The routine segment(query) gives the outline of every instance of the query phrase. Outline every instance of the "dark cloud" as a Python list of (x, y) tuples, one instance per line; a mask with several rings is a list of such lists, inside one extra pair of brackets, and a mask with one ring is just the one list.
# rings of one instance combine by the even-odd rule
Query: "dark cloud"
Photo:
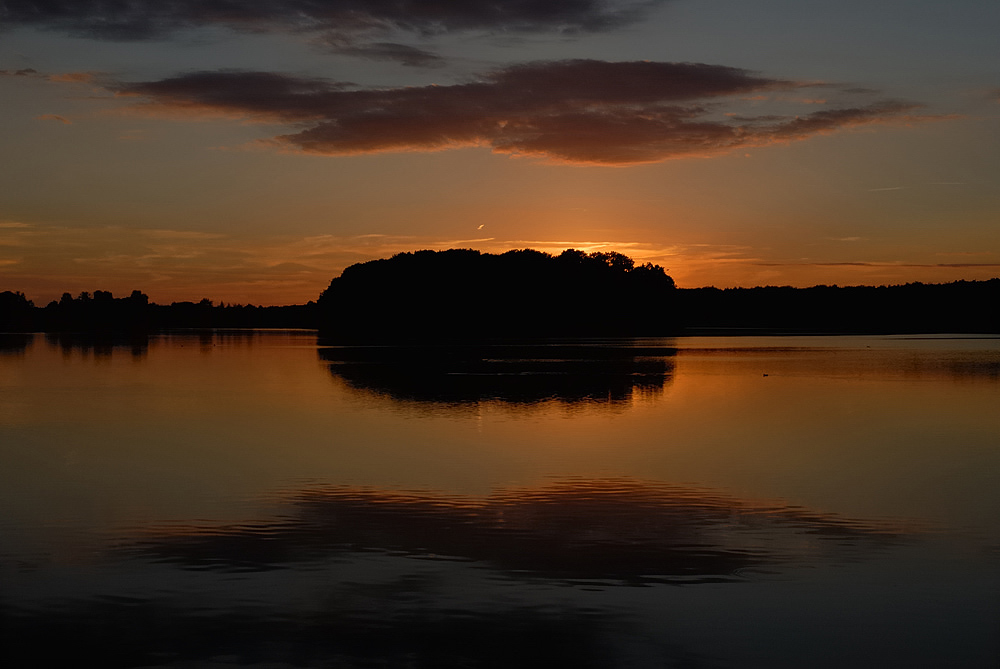
[(433, 52), (402, 44), (386, 42), (377, 42), (364, 44), (349, 44), (338, 46), (330, 46), (331, 50), (336, 53), (373, 60), (395, 61), (403, 65), (417, 67), (433, 67), (443, 65), (445, 59)]
[(13, 70), (0, 70), (0, 76), (37, 76), (38, 72), (30, 67), (25, 69)]
[(316, 78), (305, 78), (265, 72), (207, 71), (193, 73), (157, 81), (121, 85), (115, 89), (118, 94), (141, 96), (149, 99), (152, 106), (177, 109), (193, 108), (208, 111), (224, 111), (250, 116), (262, 116), (284, 121), (297, 121), (327, 118), (331, 109), (337, 106), (349, 84)]
[(220, 25), (239, 31), (292, 31), (364, 34), (388, 30), (399, 30), (426, 35), (462, 30), (579, 32), (608, 30), (639, 19), (648, 8), (666, 0), (506, 0), (466, 0), (447, 2), (436, 0), (257, 0), (253, 2), (237, 2), (233, 0), (6, 0), (0, 3), (0, 26), (33, 26), (102, 39), (137, 40), (165, 37), (176, 31), (208, 25)]
[(32, 68), (27, 68), (16, 70), (0, 70), (0, 76), (19, 77), (24, 77), (36, 79), (46, 80), (57, 83), (88, 83), (93, 82), (98, 75), (93, 72), (71, 72), (52, 74), (46, 74)]
[(437, 0), (257, 0), (251, 3), (228, 0), (0, 0), (0, 28), (33, 27), (96, 39), (122, 41), (165, 39), (184, 31), (213, 25), (244, 33), (274, 32), (315, 36), (321, 44), (333, 45), (332, 52), (370, 59), (393, 60), (409, 66), (435, 66), (442, 61), (435, 53), (411, 46), (378, 40), (382, 36), (404, 34), (424, 37), (464, 31), (503, 33), (544, 33), (565, 34), (608, 31), (641, 19), (650, 8), (668, 0), (467, 0), (444, 2)]
[(472, 146), (489, 146), (496, 152), (574, 163), (619, 164), (654, 162), (676, 157), (715, 154), (735, 149), (793, 141), (860, 125), (906, 120), (919, 105), (895, 101), (816, 111), (803, 115), (719, 115), (724, 105), (745, 107), (747, 94), (798, 89), (810, 84), (763, 77), (739, 68), (692, 63), (571, 61), (525, 64), (495, 71), (467, 84), (363, 90), (341, 82), (271, 73), (225, 71), (197, 72), (158, 81), (123, 84), (116, 89), (119, 94), (147, 98), (138, 106), (153, 110), (220, 114), (302, 125), (302, 130), (269, 140), (287, 149), (333, 155), (395, 151), (423, 151)]
[(890, 119), (918, 109), (920, 105), (899, 101), (882, 101), (868, 106), (820, 111), (770, 126), (775, 139), (795, 140), (818, 134), (834, 131), (841, 128), (870, 123), (885, 119)]

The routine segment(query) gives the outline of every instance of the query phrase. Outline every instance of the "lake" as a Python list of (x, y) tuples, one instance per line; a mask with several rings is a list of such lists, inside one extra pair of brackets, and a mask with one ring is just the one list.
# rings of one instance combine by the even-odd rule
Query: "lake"
[(217, 331), (112, 339), (57, 335), (0, 335), (0, 656), (7, 666), (53, 666), (92, 658), (101, 667), (1000, 667), (1000, 338), (976, 336), (702, 337), (551, 342), (461, 347), (339, 347), (326, 344), (310, 331)]

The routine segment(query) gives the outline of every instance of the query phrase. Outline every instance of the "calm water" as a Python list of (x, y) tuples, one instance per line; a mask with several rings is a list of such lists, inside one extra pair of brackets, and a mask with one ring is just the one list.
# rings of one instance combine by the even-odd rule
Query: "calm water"
[(44, 666), (94, 657), (98, 666), (228, 667), (1000, 667), (1000, 339), (960, 337), (683, 338), (447, 349), (329, 347), (308, 332), (219, 332), (116, 341), (0, 334), (0, 660), (7, 666)]

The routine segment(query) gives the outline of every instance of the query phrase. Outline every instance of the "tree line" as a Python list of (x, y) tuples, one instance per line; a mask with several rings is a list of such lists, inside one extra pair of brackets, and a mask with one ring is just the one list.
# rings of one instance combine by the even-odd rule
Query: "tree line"
[(0, 292), (0, 331), (29, 332), (129, 332), (136, 333), (175, 328), (315, 328), (315, 303), (286, 306), (263, 306), (216, 303), (206, 298), (198, 302), (184, 301), (161, 305), (150, 302), (148, 296), (139, 290), (133, 290), (128, 297), (115, 298), (110, 291), (97, 290), (93, 292), (81, 292), (75, 297), (69, 293), (64, 293), (59, 300), (50, 302), (44, 307), (37, 307), (23, 293), (11, 291)]
[(876, 334), (933, 333), (1000, 333), (1000, 279), (994, 278), (986, 281), (958, 281), (942, 284), (909, 283), (900, 285), (852, 286), (821, 285), (805, 288), (767, 286), (751, 288), (698, 288), (678, 291), (677, 310), (682, 314), (690, 334), (709, 330), (732, 332)]
[(22, 292), (0, 291), (0, 332), (146, 332), (174, 328), (312, 328), (344, 342), (460, 341), (540, 337), (660, 336), (687, 333), (903, 333), (936, 332), (1000, 333), (1000, 279), (939, 284), (910, 283), (891, 286), (837, 286), (680, 289), (662, 267), (650, 263), (638, 264), (622, 253), (567, 250), (555, 255), (528, 249), (493, 254), (464, 249), (408, 252), (349, 266), (315, 300), (301, 305), (269, 306), (215, 304), (210, 300), (155, 305), (140, 289), (118, 299), (109, 291), (82, 292), (75, 297), (69, 294), (38, 308)]

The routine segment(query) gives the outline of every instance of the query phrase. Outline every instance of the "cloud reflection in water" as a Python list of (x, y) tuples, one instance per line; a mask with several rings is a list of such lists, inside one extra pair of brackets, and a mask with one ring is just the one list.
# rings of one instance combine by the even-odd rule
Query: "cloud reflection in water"
[(828, 515), (781, 503), (753, 503), (710, 491), (626, 478), (604, 479), (564, 478), (536, 488), (503, 489), (483, 498), (417, 491), (413, 492), (339, 486), (314, 486), (282, 495), (286, 510), (276, 519), (228, 526), (179, 526), (156, 532), (138, 542), (136, 549), (145, 557), (191, 569), (231, 571), (266, 571), (321, 561), (339, 555), (373, 552), (405, 558), (471, 562), (515, 578), (591, 581), (622, 585), (740, 581), (748, 571), (771, 571), (786, 565), (812, 564), (894, 545), (901, 539), (901, 532), (875, 524)]

